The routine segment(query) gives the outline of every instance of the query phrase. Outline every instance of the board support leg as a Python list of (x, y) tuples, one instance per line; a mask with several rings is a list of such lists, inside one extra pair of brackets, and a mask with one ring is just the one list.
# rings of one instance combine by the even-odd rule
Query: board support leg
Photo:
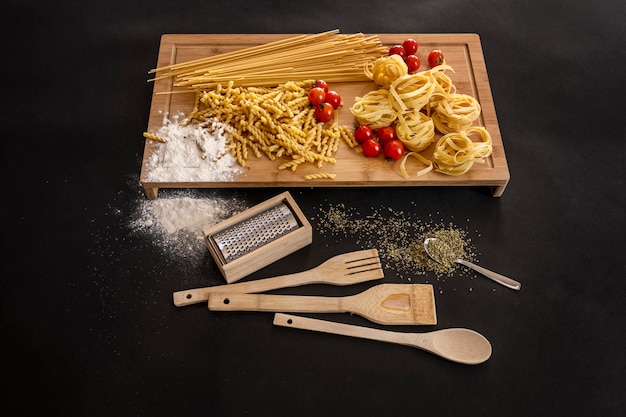
[(144, 192), (147, 198), (153, 200), (153, 199), (157, 199), (158, 196), (158, 192), (159, 188), (157, 187), (148, 187), (144, 186)]
[(503, 194), (506, 187), (506, 184), (502, 185), (492, 187), (492, 196), (495, 197), (501, 197)]

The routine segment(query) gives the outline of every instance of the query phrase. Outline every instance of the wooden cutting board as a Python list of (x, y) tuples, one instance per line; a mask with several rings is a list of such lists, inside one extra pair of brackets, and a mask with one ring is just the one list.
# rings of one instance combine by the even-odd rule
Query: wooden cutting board
[[(295, 171), (278, 169), (278, 165), (283, 161), (252, 157), (247, 160), (248, 168), (231, 180), (216, 182), (151, 182), (147, 180), (147, 160), (162, 144), (146, 139), (140, 180), (147, 197), (152, 199), (157, 198), (159, 188), (237, 188), (272, 187), (348, 187), (371, 186), (454, 186), (489, 187), (494, 197), (502, 196), (510, 177), (479, 36), (475, 34), (378, 34), (379, 39), (387, 47), (411, 37), (418, 41), (419, 47), (417, 54), (422, 63), (420, 70), (428, 69), (427, 53), (433, 49), (440, 49), (445, 53), (446, 63), (456, 71), (449, 74), (459, 93), (470, 94), (481, 103), (482, 113), (475, 125), (483, 126), (490, 132), (493, 142), (493, 151), (484, 164), (475, 164), (470, 171), (461, 176), (450, 176), (432, 171), (419, 177), (414, 174), (423, 167), (415, 158), (409, 158), (406, 167), (411, 177), (405, 179), (400, 172), (400, 161), (388, 161), (383, 157), (367, 158), (342, 142), (335, 156), (337, 162), (333, 164), (325, 163), (321, 170), (309, 164), (301, 166)], [(167, 34), (162, 36), (156, 68), (164, 66), (250, 47), (294, 36), (294, 34)], [(164, 115), (187, 114), (193, 109), (194, 93), (158, 94), (162, 92), (180, 91), (173, 84), (171, 78), (155, 81), (147, 131), (156, 132), (163, 125)], [(356, 120), (349, 110), (356, 98), (378, 88), (374, 83), (366, 82), (334, 83), (330, 86), (341, 95), (343, 104), (338, 111), (338, 121), (340, 125), (353, 126)], [(337, 174), (334, 180), (306, 180), (303, 176), (322, 172)], [(427, 158), (432, 152), (432, 148), (422, 152)]]

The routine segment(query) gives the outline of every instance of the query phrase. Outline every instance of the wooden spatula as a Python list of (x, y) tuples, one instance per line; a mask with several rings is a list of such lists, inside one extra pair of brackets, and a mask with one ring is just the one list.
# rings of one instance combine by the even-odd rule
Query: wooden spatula
[(377, 249), (367, 249), (334, 256), (315, 268), (305, 271), (276, 277), (260, 279), (252, 281), (186, 290), (173, 293), (174, 305), (183, 306), (208, 301), (209, 294), (213, 292), (222, 292), (255, 293), (308, 284), (329, 284), (341, 286), (349, 285), (383, 278), (384, 274), (381, 265)]
[(436, 313), (433, 287), (429, 284), (379, 284), (355, 295), (340, 297), (278, 295), (231, 293), (209, 293), (208, 308), (215, 311), (253, 311), (315, 313), (346, 312), (360, 315), (375, 323), (395, 325), (431, 325), (436, 324)]

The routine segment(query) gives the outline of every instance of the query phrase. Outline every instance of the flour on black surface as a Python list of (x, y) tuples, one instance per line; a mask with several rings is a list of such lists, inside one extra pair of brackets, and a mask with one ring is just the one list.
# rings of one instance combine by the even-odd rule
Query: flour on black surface
[(197, 262), (206, 255), (208, 250), (203, 240), (203, 229), (222, 221), (245, 209), (245, 204), (235, 198), (213, 197), (196, 197), (192, 191), (184, 191), (167, 197), (162, 197), (152, 200), (147, 199), (140, 201), (129, 223), (131, 232), (147, 236), (153, 244), (161, 249), (163, 254), (173, 259), (183, 259)]

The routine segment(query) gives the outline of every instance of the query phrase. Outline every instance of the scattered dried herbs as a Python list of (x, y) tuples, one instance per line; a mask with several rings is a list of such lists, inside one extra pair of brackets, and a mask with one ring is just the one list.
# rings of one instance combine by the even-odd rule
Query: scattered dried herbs
[[(433, 273), (438, 281), (443, 281), (453, 275), (464, 275), (473, 274), (449, 259), (454, 252), (454, 259), (461, 258), (476, 262), (476, 255), (466, 228), (461, 228), (450, 222), (436, 221), (431, 214), (426, 221), (405, 212), (399, 212), (387, 207), (372, 208), (372, 213), (362, 214), (353, 208), (340, 204), (325, 207), (319, 206), (317, 217), (311, 220), (317, 223), (317, 230), (327, 238), (332, 237), (337, 241), (346, 238), (351, 239), (362, 248), (377, 248), (385, 269), (393, 269), (401, 278), (409, 280), (418, 275), (427, 277)], [(424, 248), (423, 243), (426, 237), (434, 237), (438, 239), (441, 249), (446, 245), (448, 254), (442, 253), (442, 263), (431, 260)]]

